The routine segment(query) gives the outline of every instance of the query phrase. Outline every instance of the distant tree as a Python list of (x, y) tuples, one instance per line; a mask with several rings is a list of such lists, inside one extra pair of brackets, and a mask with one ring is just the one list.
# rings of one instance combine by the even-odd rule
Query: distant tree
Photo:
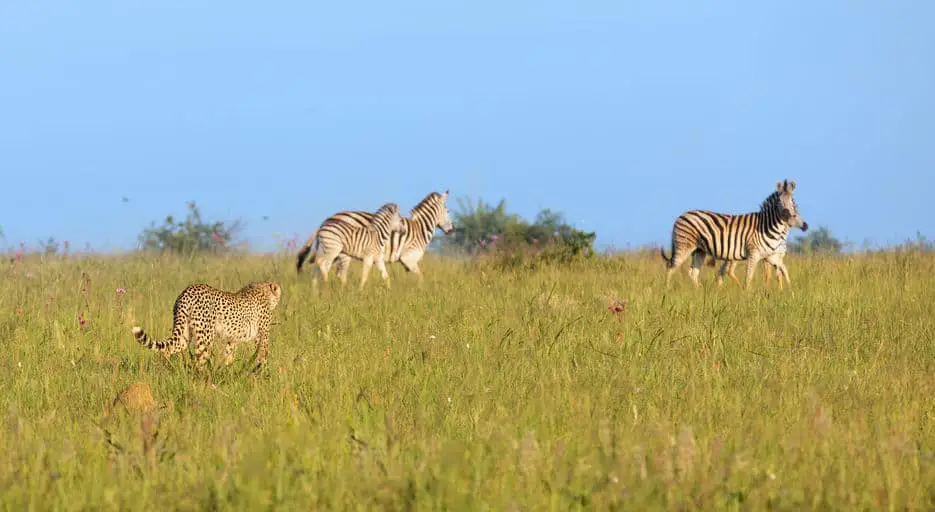
[(789, 251), (798, 254), (811, 254), (815, 253), (836, 254), (840, 253), (843, 247), (843, 243), (833, 236), (828, 227), (823, 226), (810, 232), (804, 236), (798, 236), (793, 240), (789, 242)]
[(897, 250), (920, 251), (926, 252), (935, 250), (935, 240), (930, 239), (925, 236), (921, 232), (917, 231), (915, 240), (910, 239), (896, 247)]
[(235, 237), (243, 230), (243, 223), (238, 220), (228, 223), (220, 221), (214, 222), (204, 222), (195, 201), (187, 202), (188, 213), (184, 221), (178, 221), (171, 215), (167, 216), (160, 226), (154, 222), (140, 234), (139, 241), (143, 250), (159, 252), (172, 252), (180, 254), (189, 254), (197, 252), (228, 252), (236, 242)]
[(454, 233), (444, 239), (446, 244), (459, 250), (471, 254), (475, 253), (483, 248), (490, 239), (496, 240), (504, 236), (515, 226), (522, 221), (518, 215), (506, 213), (506, 200), (501, 200), (496, 206), (492, 206), (480, 198), (475, 204), (469, 199), (458, 198), (458, 208), (453, 214), (453, 221), (457, 227)]
[(457, 228), (453, 236), (445, 237), (445, 243), (454, 251), (475, 255), (479, 254), (496, 255), (511, 266), (534, 264), (538, 262), (566, 262), (581, 256), (587, 257), (593, 254), (593, 244), (596, 238), (596, 233), (581, 231), (568, 224), (562, 213), (547, 209), (540, 211), (533, 222), (529, 223), (518, 215), (507, 212), (505, 199), (493, 206), (484, 201), (459, 200), (459, 209), (453, 213), (453, 220)]

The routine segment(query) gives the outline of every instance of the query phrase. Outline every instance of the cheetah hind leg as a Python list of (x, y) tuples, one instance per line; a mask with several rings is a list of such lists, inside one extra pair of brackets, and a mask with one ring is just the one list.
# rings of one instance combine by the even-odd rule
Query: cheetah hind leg
[(213, 342), (214, 335), (214, 331), (204, 331), (197, 329), (192, 329), (194, 335), (195, 347), (195, 352), (194, 356), (197, 370), (201, 371), (204, 369), (208, 359), (211, 346)]
[(236, 344), (231, 339), (226, 343), (223, 362), (224, 367), (230, 366), (233, 362), (234, 358), (234, 353), (236, 348)]

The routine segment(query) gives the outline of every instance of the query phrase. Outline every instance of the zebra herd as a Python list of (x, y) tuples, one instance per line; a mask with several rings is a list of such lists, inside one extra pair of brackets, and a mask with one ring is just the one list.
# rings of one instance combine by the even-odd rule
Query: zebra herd
[(418, 264), (438, 227), (447, 235), (455, 230), (446, 202), (450, 193), (446, 189), (444, 193), (431, 192), (411, 210), (409, 218), (400, 217), (398, 205), (394, 203), (386, 203), (377, 212), (347, 211), (337, 213), (326, 219), (307, 241), (298, 254), (296, 268), (299, 273), (307, 257), (312, 253), (310, 261), (318, 266), (323, 279), (327, 281), (331, 264), (336, 262), (338, 276), (343, 286), (346, 282), (348, 268), (352, 259), (362, 260), (363, 266), (360, 287), (364, 288), (371, 266), (375, 263), (385, 283), (389, 287), (389, 278), (384, 262), (400, 262), (407, 271), (415, 273), (421, 283), (423, 278)]
[[(718, 283), (722, 284), (724, 275), (741, 284), (733, 272), (736, 262), (747, 261), (745, 288), (749, 287), (757, 264), (763, 260), (776, 269), (780, 288), (784, 282), (791, 287), (788, 271), (783, 261), (791, 228), (808, 229), (808, 224), (799, 213), (793, 194), (796, 184), (792, 180), (777, 181), (776, 190), (767, 197), (756, 212), (734, 215), (702, 210), (690, 210), (677, 217), (672, 229), (670, 257), (660, 247), (660, 253), (667, 266), (665, 283), (668, 288), (672, 274), (691, 256), (692, 263), (688, 273), (694, 286), (698, 288), (700, 271), (707, 258), (710, 266), (723, 261), (718, 274)], [(375, 263), (387, 287), (390, 281), (384, 263), (399, 261), (407, 271), (417, 274), (421, 284), (423, 277), (418, 265), (437, 227), (449, 234), (455, 230), (446, 203), (449, 194), (447, 190), (442, 194), (433, 191), (412, 209), (408, 218), (401, 217), (397, 203), (386, 203), (377, 212), (355, 211), (339, 212), (326, 219), (312, 235), (298, 253), (296, 268), (299, 273), (307, 257), (318, 267), (326, 282), (331, 265), (336, 262), (338, 278), (345, 285), (350, 261), (356, 258), (364, 263), (359, 287), (364, 288), (371, 267)], [(767, 284), (770, 278), (768, 266), (766, 272)]]

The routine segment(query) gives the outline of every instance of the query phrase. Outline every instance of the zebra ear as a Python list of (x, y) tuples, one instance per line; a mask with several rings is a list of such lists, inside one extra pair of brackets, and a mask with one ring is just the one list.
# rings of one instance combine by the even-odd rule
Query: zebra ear
[(778, 181), (776, 187), (777, 192), (782, 192), (783, 190), (783, 183), (782, 181)]
[(447, 198), (449, 194), (449, 190), (447, 188), (442, 195), (443, 197)]
[(796, 185), (794, 180), (789, 180), (788, 183), (786, 190), (791, 193), (794, 189), (795, 189)]

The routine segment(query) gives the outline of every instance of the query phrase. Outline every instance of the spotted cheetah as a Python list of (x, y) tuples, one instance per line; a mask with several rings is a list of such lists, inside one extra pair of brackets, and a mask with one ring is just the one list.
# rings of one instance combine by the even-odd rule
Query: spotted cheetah
[(174, 307), (173, 335), (166, 340), (154, 340), (138, 326), (133, 327), (133, 333), (137, 341), (146, 348), (159, 351), (167, 358), (188, 348), (190, 343), (194, 341), (196, 365), (199, 369), (204, 367), (215, 335), (227, 339), (224, 361), (225, 366), (232, 363), (234, 348), (241, 342), (255, 341), (257, 348), (257, 370), (266, 363), (269, 341), (269, 330), (273, 311), (278, 305), (281, 295), (281, 286), (274, 282), (254, 282), (233, 293), (217, 289), (205, 284), (189, 285), (177, 298)]

